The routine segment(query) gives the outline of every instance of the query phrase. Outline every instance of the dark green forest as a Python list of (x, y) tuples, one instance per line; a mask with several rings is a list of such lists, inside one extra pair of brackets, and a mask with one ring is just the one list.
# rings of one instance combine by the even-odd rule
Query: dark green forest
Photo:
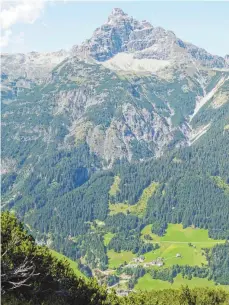
[[(80, 256), (80, 235), (90, 233), (90, 222), (97, 220), (104, 221), (106, 230), (118, 233), (115, 238), (120, 240), (117, 245), (120, 249), (132, 248), (136, 247), (135, 238), (146, 224), (153, 224), (153, 232), (162, 236), (165, 231), (168, 223), (181, 223), (186, 227), (192, 225), (209, 230), (209, 236), (216, 239), (227, 239), (229, 235), (229, 227), (228, 218), (229, 212), (228, 171), (229, 157), (228, 153), (229, 141), (229, 136), (223, 135), (223, 125), (219, 119), (217, 128), (213, 129), (212, 133), (208, 133), (201, 142), (193, 146), (174, 151), (159, 159), (130, 164), (126, 161), (117, 161), (112, 170), (97, 171), (101, 162), (96, 156), (91, 154), (86, 145), (81, 145), (69, 152), (59, 152), (50, 154), (35, 165), (35, 170), (25, 179), (23, 193), (9, 201), (7, 209), (12, 208), (16, 210), (18, 215), (35, 230), (37, 238), (47, 240), (47, 233), (53, 233), (53, 246), (58, 250), (68, 256), (75, 258)], [(117, 214), (109, 217), (109, 190), (116, 174), (122, 179), (116, 197), (112, 196), (112, 202), (127, 202), (131, 205), (137, 201), (145, 188), (153, 181), (159, 182), (159, 187), (148, 202), (145, 214), (143, 218), (131, 214), (127, 215)], [(3, 176), (2, 183), (2, 190), (3, 196), (13, 185), (17, 184), (17, 173), (12, 173)], [(131, 232), (133, 246), (129, 246), (121, 241), (124, 235)], [(79, 242), (73, 243), (65, 238), (69, 235), (76, 237)]]
[[(107, 258), (106, 249), (103, 244), (103, 234), (108, 231), (116, 234), (107, 247), (116, 251), (129, 250), (140, 255), (153, 249), (152, 245), (142, 244), (139, 238), (140, 231), (148, 224), (152, 224), (152, 231), (160, 236), (164, 234), (168, 223), (181, 223), (186, 227), (192, 225), (209, 230), (209, 236), (216, 239), (229, 239), (229, 233), (229, 191), (229, 157), (228, 153), (229, 141), (228, 131), (224, 131), (223, 127), (228, 118), (228, 104), (218, 114), (219, 118), (213, 129), (209, 132), (195, 145), (177, 150), (173, 150), (163, 157), (139, 163), (129, 164), (126, 160), (117, 161), (112, 170), (101, 170), (101, 161), (97, 156), (92, 154), (86, 144), (82, 144), (67, 152), (50, 152), (47, 157), (36, 163), (33, 170), (25, 180), (23, 184), (23, 194), (19, 193), (16, 197), (11, 198), (6, 208), (16, 210), (17, 215), (32, 228), (32, 234), (39, 240), (46, 243), (51, 233), (53, 248), (74, 260), (86, 255), (87, 259), (87, 265), (91, 268), (99, 267), (103, 270), (107, 268)], [(157, 190), (149, 200), (143, 218), (136, 215), (119, 213), (115, 215), (109, 215), (109, 199), (113, 202), (127, 202), (131, 205), (137, 202), (143, 191), (153, 180), (159, 183)], [(21, 178), (15, 173), (3, 175), (2, 182), (2, 195), (9, 193), (13, 185), (17, 185)], [(119, 190), (114, 197), (109, 196), (109, 190), (117, 174), (121, 180)], [(91, 223), (97, 220), (104, 221), (105, 225), (99, 232), (91, 235)], [(229, 284), (228, 276), (218, 273), (212, 277), (220, 282)], [(220, 262), (217, 268), (227, 271)], [(91, 253), (89, 245), (93, 245), (95, 252)]]

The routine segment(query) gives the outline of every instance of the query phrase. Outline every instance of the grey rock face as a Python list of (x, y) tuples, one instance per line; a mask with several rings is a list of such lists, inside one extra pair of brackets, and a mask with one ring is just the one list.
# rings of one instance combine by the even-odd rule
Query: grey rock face
[(129, 39), (131, 32), (136, 29), (141, 29), (142, 25), (137, 21), (130, 17), (121, 10), (119, 9), (114, 9), (109, 17), (107, 22), (99, 28), (97, 28), (93, 34), (92, 38), (84, 43), (80, 47), (76, 46), (72, 48), (73, 54), (88, 54), (94, 58), (99, 61), (104, 61), (110, 58), (119, 52), (127, 51), (126, 44)]
[(99, 61), (105, 61), (111, 58), (118, 53), (123, 52), (134, 53), (134, 57), (140, 59), (148, 58), (152, 59), (167, 60), (177, 62), (190, 63), (194, 61), (204, 66), (222, 68), (227, 65), (226, 61), (223, 57), (211, 55), (206, 51), (191, 44), (187, 43), (176, 37), (176, 35), (172, 32), (159, 27), (154, 28), (149, 22), (145, 21), (140, 22), (129, 16), (120, 9), (117, 8), (113, 10), (106, 23), (99, 28), (96, 29), (91, 38), (85, 42), (80, 46), (74, 46), (72, 49), (73, 54), (78, 55), (90, 56)]
[(48, 76), (48, 75), (53, 68), (61, 62), (68, 56), (68, 52), (64, 50), (61, 50), (56, 52), (44, 53), (32, 52), (25, 54), (21, 53), (15, 54), (2, 54), (1, 57), (2, 73), (4, 73), (11, 77), (15, 79), (21, 77), (32, 80), (39, 79), (43, 79)]
[(229, 55), (226, 55), (225, 58), (225, 60), (229, 68)]

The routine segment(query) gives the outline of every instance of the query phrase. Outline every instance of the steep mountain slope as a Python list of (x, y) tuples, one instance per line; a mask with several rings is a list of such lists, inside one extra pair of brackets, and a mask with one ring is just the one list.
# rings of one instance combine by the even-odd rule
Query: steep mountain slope
[[(74, 46), (70, 52), (63, 51), (46, 54), (37, 53), (4, 55), (2, 61), (1, 89), (2, 97), (2, 197), (3, 207), (17, 212), (40, 243), (45, 243), (74, 259), (81, 259), (81, 263), (90, 267), (104, 269), (108, 268), (108, 250), (114, 250), (115, 244), (121, 252), (127, 249), (139, 253), (156, 250), (141, 240), (141, 230), (151, 223), (153, 233), (160, 235), (165, 233), (168, 223), (183, 223), (184, 227), (193, 226), (207, 229), (212, 238), (228, 239), (229, 195), (229, 158), (228, 154), (229, 140), (229, 74), (227, 57), (214, 56), (197, 47), (182, 41), (173, 33), (160, 28), (155, 28), (145, 21), (138, 22), (118, 9), (114, 9), (106, 24), (97, 29), (91, 38), (80, 46)], [(104, 237), (107, 232), (114, 235), (108, 244), (104, 245)]]
[[(187, 70), (174, 70), (172, 79), (167, 80), (151, 75), (129, 75), (121, 76), (98, 64), (81, 61), (75, 56), (67, 59), (54, 69), (45, 82), (37, 84), (27, 79), (19, 78), (12, 81), (8, 75), (2, 75), (3, 117), (2, 121), (7, 130), (13, 132), (4, 140), (11, 141), (16, 145), (26, 141), (30, 147), (33, 141), (41, 140), (44, 146), (48, 146), (52, 143), (62, 148), (72, 147), (83, 141), (87, 143), (92, 151), (106, 161), (105, 166), (113, 164), (115, 159), (126, 157), (129, 161), (161, 156), (168, 148), (188, 145), (197, 131), (192, 130), (192, 122), (198, 111), (211, 99), (218, 94), (218, 106), (227, 102), (227, 94), (220, 96), (219, 93), (228, 77), (229, 73), (217, 71), (200, 71), (187, 74)], [(14, 124), (9, 124), (13, 118)]]
[[(147, 21), (139, 22), (118, 9), (114, 9), (109, 17), (108, 22), (94, 32), (93, 36), (81, 46), (75, 46), (70, 53), (63, 51), (46, 54), (33, 53), (3, 56), (2, 62), (3, 66), (2, 85), (3, 96), (5, 105), (13, 99), (14, 103), (6, 106), (8, 116), (11, 108), (17, 107), (20, 100), (20, 109), (29, 107), (25, 101), (32, 99), (36, 93), (36, 98), (50, 118), (48, 122), (58, 121), (65, 136), (63, 140), (65, 146), (83, 141), (89, 145), (90, 149), (106, 161), (104, 166), (111, 166), (117, 158), (127, 158), (129, 161), (161, 156), (168, 148), (188, 145), (200, 134), (200, 130), (192, 130), (191, 121), (202, 106), (220, 90), (228, 76), (226, 60), (220, 57), (209, 55), (206, 51), (181, 41), (172, 33), (160, 28), (154, 28)], [(36, 124), (30, 119), (32, 126), (23, 128), (24, 135), (33, 128), (38, 131), (40, 137), (46, 142), (53, 137), (50, 127)], [(23, 113), (31, 113), (29, 109), (24, 109)], [(58, 63), (51, 74), (47, 74)], [(222, 71), (212, 69), (224, 67)], [(226, 96), (220, 98), (227, 102)], [(65, 123), (59, 121), (60, 116)], [(25, 139), (31, 139), (28, 134)]]

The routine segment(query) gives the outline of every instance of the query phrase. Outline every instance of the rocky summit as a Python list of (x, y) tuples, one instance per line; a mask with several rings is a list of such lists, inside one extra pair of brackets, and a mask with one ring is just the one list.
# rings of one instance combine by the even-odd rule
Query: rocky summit
[(221, 57), (212, 55), (203, 49), (199, 48), (192, 44), (185, 42), (180, 39), (171, 31), (167, 31), (160, 27), (154, 27), (148, 22), (144, 20), (140, 22), (124, 13), (121, 9), (115, 7), (105, 24), (95, 30), (92, 37), (80, 46), (74, 46), (72, 50), (74, 54), (89, 55), (98, 61), (103, 62), (113, 57), (120, 52), (130, 54), (137, 59), (145, 59), (166, 60), (171, 62), (180, 64), (183, 63), (190, 64), (197, 63), (207, 67), (224, 68), (227, 64), (226, 59)]

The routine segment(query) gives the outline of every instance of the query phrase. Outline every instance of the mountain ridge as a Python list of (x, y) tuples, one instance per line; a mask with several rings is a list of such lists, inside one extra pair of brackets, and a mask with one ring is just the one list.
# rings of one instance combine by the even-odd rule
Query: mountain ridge
[(118, 53), (123, 52), (134, 53), (134, 57), (140, 59), (146, 58), (151, 59), (160, 59), (164, 60), (169, 59), (173, 61), (177, 61), (177, 56), (181, 62), (181, 56), (184, 56), (184, 63), (190, 63), (194, 60), (206, 66), (213, 67), (222, 68), (227, 66), (226, 58), (212, 55), (203, 49), (197, 47), (191, 43), (187, 43), (176, 37), (176, 35), (171, 31), (167, 31), (160, 27), (153, 27), (149, 22), (145, 21), (140, 22), (124, 13), (120, 8), (115, 8), (109, 16), (107, 23), (96, 29), (91, 38), (87, 40), (80, 46), (73, 46), (72, 50), (73, 54), (87, 54), (99, 61), (106, 61)]
[[(159, 69), (171, 65), (184, 64), (193, 66), (193, 61), (195, 61), (194, 65), (201, 65), (212, 68), (225, 68), (229, 69), (228, 60), (228, 54), (224, 57), (212, 55), (204, 49), (196, 47), (194, 44), (179, 39), (172, 31), (166, 30), (161, 27), (153, 27), (147, 20), (138, 21), (132, 17), (130, 17), (119, 8), (114, 8), (108, 18), (107, 22), (95, 30), (90, 39), (88, 39), (80, 45), (74, 45), (69, 51), (62, 49), (58, 51), (50, 52), (34, 52), (11, 54), (1, 53), (2, 69), (2, 73), (10, 73), (9, 67), (20, 76), (31, 78), (44, 78), (55, 66), (68, 57), (77, 56), (84, 60), (90, 60), (90, 58), (102, 63), (111, 59), (120, 53), (132, 55), (132, 60), (148, 59), (148, 63), (152, 59), (152, 65), (156, 65), (158, 60)], [(31, 72), (28, 66), (32, 67)], [(40, 70), (43, 69), (43, 76)], [(149, 69), (149, 73), (154, 71)], [(22, 63), (25, 69), (22, 69)], [(160, 68), (160, 60), (162, 65)], [(107, 67), (111, 68), (111, 64)], [(140, 73), (140, 69), (136, 72)]]

